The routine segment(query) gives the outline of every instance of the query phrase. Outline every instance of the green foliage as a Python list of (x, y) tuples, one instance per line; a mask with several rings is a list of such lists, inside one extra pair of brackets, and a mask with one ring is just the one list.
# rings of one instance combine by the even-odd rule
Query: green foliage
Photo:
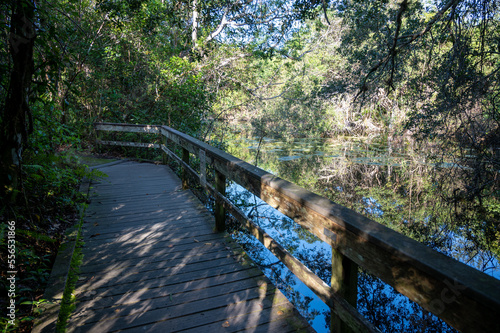
[[(1, 327), (8, 332), (12, 330), (16, 331), (24, 329), (30, 326), (32, 321), (39, 310), (38, 306), (45, 301), (37, 296), (43, 292), (48, 280), (58, 242), (56, 238), (50, 237), (45, 234), (31, 230), (21, 229), (19, 224), (16, 223), (16, 254), (15, 262), (17, 274), (16, 293), (16, 324), (14, 327), (7, 325), (8, 320), (4, 317), (0, 318)], [(7, 223), (0, 223), (0, 253), (7, 253), (7, 244), (5, 235)], [(2, 295), (7, 295), (7, 291), (9, 287), (6, 279), (2, 278), (0, 288)], [(2, 269), (6, 272), (8, 271), (7, 267), (2, 264)], [(3, 297), (0, 302), (5, 305)]]
[(67, 209), (71, 209), (80, 199), (78, 191), (78, 186), (81, 179), (86, 173), (83, 165), (73, 167), (68, 160), (72, 158), (70, 154), (52, 155), (47, 155), (40, 153), (34, 157), (36, 164), (26, 164), (25, 169), (26, 175), (25, 186), (30, 189), (30, 195), (27, 199), (29, 203), (33, 204), (30, 214), (36, 217), (37, 224), (39, 227), (50, 225), (52, 221), (43, 219), (47, 209), (58, 209), (62, 213)]
[(61, 302), (61, 307), (56, 327), (56, 333), (62, 333), (66, 332), (67, 323), (76, 306), (76, 298), (73, 293), (76, 287), (76, 284), (78, 280), (78, 276), (83, 259), (83, 254), (81, 250), (83, 243), (81, 239), (81, 231), (83, 220), (80, 220), (78, 228), (78, 232), (76, 238), (76, 244), (70, 264), (70, 269), (66, 283), (65, 288)]
[[(33, 241), (51, 247), (59, 241), (58, 234), (76, 217), (75, 206), (85, 200), (77, 191), (80, 178), (90, 175), (78, 161), (78, 154), (95, 152), (93, 123), (97, 121), (155, 124), (165, 124), (194, 136), (222, 146), (231, 129), (248, 130), (261, 139), (270, 137), (287, 139), (366, 135), (405, 141), (409, 136), (430, 144), (427, 159), (441, 167), (424, 171), (411, 162), (395, 172), (390, 165), (360, 166), (350, 160), (322, 166), (331, 182), (318, 181), (310, 163), (296, 159), (293, 151), (287, 152), (288, 160), (265, 161), (264, 166), (286, 173), (301, 185), (325, 194), (411, 237), (436, 248), (442, 248), (444, 232), (463, 232), (464, 239), (479, 248), (498, 253), (500, 206), (499, 150), (500, 133), (499, 54), (499, 14), (497, 0), (461, 1), (448, 8), (449, 1), (321, 1), (317, 0), (228, 2), (219, 0), (203, 1), (88, 0), (76, 1), (54, 0), (36, 2), (36, 37), (33, 58), (33, 82), (27, 82), (29, 105), (23, 105), (21, 121), (15, 124), (25, 128), (23, 146), (16, 201), (1, 209), (0, 222), (15, 220), (24, 231), (19, 234), (23, 242)], [(14, 63), (9, 46), (13, 2), (0, 2), (0, 37), (0, 108), (6, 110)], [(44, 282), (47, 276), (47, 259), (44, 252), (31, 251), (20, 242), (19, 252), (29, 285)], [(144, 159), (159, 159), (159, 155), (142, 149), (118, 148), (106, 152)], [(108, 138), (113, 140), (138, 141), (135, 134), (110, 134)], [(438, 202), (430, 215), (426, 207), (416, 208), (415, 202)], [(264, 162), (266, 156), (246, 154), (256, 165)], [(160, 142), (155, 135), (142, 135), (143, 142)], [(342, 191), (336, 190), (335, 180), (346, 182)], [(374, 213), (378, 204), (384, 207), (383, 217)], [(453, 220), (439, 213), (444, 210), (452, 212)], [(419, 169), (416, 179), (408, 175)], [(5, 148), (4, 157), (12, 153)]]
[[(41, 131), (30, 137), (29, 147), (24, 154), (22, 177), (22, 187), (20, 193), (21, 201), (15, 204), (4, 208), (0, 215), (1, 228), (0, 253), (7, 253), (6, 239), (4, 232), (5, 221), (16, 221), (16, 265), (18, 284), (16, 303), (18, 307), (16, 330), (28, 330), (34, 317), (39, 309), (40, 297), (43, 293), (47, 283), (63, 230), (74, 222), (77, 217), (77, 206), (87, 199), (77, 191), (82, 177), (93, 177), (93, 173), (88, 172), (85, 166), (79, 163), (75, 150), (69, 148), (75, 141), (75, 137), (62, 126), (52, 126), (47, 132), (55, 139), (48, 140), (45, 132)], [(5, 260), (1, 266), (3, 271), (8, 271)], [(34, 108), (35, 115), (40, 111)], [(1, 285), (2, 290), (7, 286)], [(0, 302), (4, 305), (3, 297)], [(8, 294), (2, 291), (2, 295)]]

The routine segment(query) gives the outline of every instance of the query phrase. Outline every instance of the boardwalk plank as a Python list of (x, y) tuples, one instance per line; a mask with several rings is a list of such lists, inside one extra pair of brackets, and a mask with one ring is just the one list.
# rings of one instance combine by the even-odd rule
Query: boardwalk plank
[(139, 215), (117, 216), (107, 217), (105, 223), (102, 223), (102, 218), (91, 217), (87, 217), (84, 222), (84, 223), (88, 225), (87, 227), (93, 227), (97, 222), (97, 225), (121, 226), (125, 227), (129, 225), (133, 225), (139, 223), (152, 223), (156, 222), (169, 221), (171, 222), (184, 219), (185, 218), (187, 219), (195, 217), (206, 218), (207, 221), (210, 217), (203, 212), (197, 215), (195, 212), (182, 207), (178, 207), (179, 212), (163, 212), (151, 213), (147, 215), (143, 214)]
[(157, 278), (141, 279), (140, 281), (133, 283), (119, 284), (103, 288), (98, 287), (98, 280), (106, 276), (102, 276), (83, 286), (75, 289), (75, 294), (82, 299), (95, 297), (96, 296), (110, 296), (123, 294), (134, 291), (165, 287), (175, 284), (193, 281), (199, 281), (211, 277), (217, 277), (222, 278), (227, 274), (239, 271), (243, 272), (247, 269), (242, 266), (237, 264), (228, 263), (212, 269), (211, 270), (186, 272), (164, 276), (161, 278)]
[(202, 272), (204, 274), (215, 266), (220, 268), (228, 264), (227, 257), (225, 256), (221, 258), (215, 258), (211, 260), (207, 260), (198, 262), (189, 262), (177, 263), (177, 265), (151, 270), (145, 270), (144, 268), (136, 270), (132, 269), (128, 269), (125, 271), (118, 272), (114, 271), (110, 272), (97, 281), (89, 279), (88, 283), (82, 285), (82, 287), (88, 290), (99, 288), (111, 288), (116, 285), (121, 286), (121, 285), (136, 282), (140, 282), (155, 279), (159, 279), (173, 275), (178, 275), (190, 273), (194, 273), (198, 274)]
[(262, 279), (262, 275), (257, 269), (245, 272), (235, 272), (227, 274), (221, 277), (214, 277), (205, 279), (201, 281), (191, 281), (187, 283), (184, 282), (172, 285), (167, 288), (162, 288), (134, 291), (122, 295), (118, 295), (99, 297), (95, 297), (86, 302), (80, 302), (76, 307), (78, 311), (106, 309), (121, 305), (136, 304), (143, 304), (149, 300), (160, 299), (166, 299), (170, 300), (170, 296), (179, 295), (186, 293), (195, 293), (199, 299), (208, 298), (220, 294), (224, 294), (228, 292), (252, 288), (256, 286), (264, 286), (269, 290), (273, 290), (274, 286), (268, 284)]
[(263, 295), (249, 296), (246, 290), (247, 296), (245, 300), (235, 300), (231, 304), (232, 298), (224, 295), (198, 301), (178, 304), (176, 306), (151, 310), (134, 314), (126, 317), (117, 317), (113, 315), (104, 316), (106, 320), (101, 320), (95, 323), (83, 325), (76, 332), (96, 332), (115, 331), (119, 330), (128, 331), (127, 329), (140, 327), (143, 332), (174, 332), (193, 327), (198, 327), (218, 321), (224, 320), (231, 321), (237, 316), (256, 317), (261, 316), (264, 312), (266, 316), (274, 317), (278, 316), (276, 309), (276, 314), (269, 311), (266, 314), (263, 310), (268, 310), (273, 306), (278, 306), (282, 309), (284, 305), (289, 304), (280, 292), (270, 296)]
[(221, 279), (211, 278), (198, 282), (182, 283), (170, 286), (169, 288), (128, 293), (125, 297), (121, 296), (119, 297), (113, 296), (107, 297), (95, 298), (90, 302), (82, 302), (77, 305), (77, 311), (84, 310), (100, 311), (100, 309), (105, 309), (128, 305), (136, 305), (142, 302), (159, 299), (162, 300), (168, 299), (169, 301), (178, 300), (189, 301), (193, 296), (192, 300), (210, 298), (215, 295), (219, 295), (255, 288), (256, 286), (265, 288), (270, 292), (274, 292), (275, 287), (266, 283), (260, 276), (260, 272), (253, 270), (254, 276), (239, 272), (228, 274), (226, 280), (222, 281)]
[[(179, 317), (168, 320), (168, 324), (160, 321), (153, 324), (139, 326), (123, 330), (122, 332), (176, 332), (191, 329), (200, 332), (225, 332), (225, 329), (230, 332), (235, 328), (252, 332), (259, 323), (266, 324), (278, 320), (286, 319), (291, 313), (291, 304), (286, 301), (282, 303), (278, 301), (273, 301), (268, 298), (263, 301), (259, 299), (255, 300), (249, 300), (235, 304), (230, 304), (224, 307), (198, 312), (181, 317)], [(280, 307), (280, 310), (272, 310)], [(213, 330), (206, 330), (211, 327)]]
[(95, 272), (107, 273), (112, 271), (116, 273), (121, 272), (125, 272), (129, 273), (138, 270), (144, 271), (164, 268), (181, 263), (210, 260), (210, 259), (226, 257), (228, 255), (218, 250), (201, 253), (196, 253), (187, 255), (183, 252), (175, 252), (160, 258), (156, 256), (140, 257), (123, 260), (117, 260), (111, 263), (109, 262), (104, 262), (98, 263), (92, 262), (84, 265), (80, 271), (80, 277), (91, 275)]
[(110, 225), (101, 225), (97, 223), (90, 229), (81, 233), (85, 235), (89, 234), (91, 235), (97, 233), (102, 236), (111, 237), (116, 234), (120, 235), (124, 233), (142, 231), (154, 231), (159, 234), (156, 238), (171, 236), (169, 235), (176, 230), (189, 229), (189, 230), (203, 228), (210, 231), (213, 229), (208, 226), (205, 219), (201, 217), (193, 217), (186, 219), (189, 223), (184, 223), (181, 221), (174, 220), (157, 222), (152, 221), (147, 224), (142, 222), (139, 224), (137, 223), (120, 226)]
[(96, 239), (87, 247), (83, 248), (82, 252), (86, 255), (98, 254), (98, 256), (102, 255), (104, 251), (111, 251), (115, 246), (115, 254), (117, 254), (121, 251), (126, 251), (129, 253), (134, 250), (138, 250), (154, 246), (158, 249), (186, 244), (192, 244), (193, 242), (202, 243), (198, 245), (205, 247), (213, 243), (212, 241), (221, 240), (218, 236), (207, 230), (201, 230), (192, 235), (177, 232), (170, 235), (141, 235), (128, 240), (126, 247), (119, 243), (114, 243), (116, 237)]
[[(162, 309), (171, 316), (180, 316), (191, 313), (190, 311), (198, 312), (202, 309), (206, 308), (211, 309), (215, 307), (221, 307), (230, 304), (248, 300), (258, 299), (262, 299), (268, 295), (273, 295), (276, 291), (253, 286), (246, 285), (245, 288), (241, 288), (234, 290), (227, 289), (225, 290), (205, 289), (188, 292), (174, 293), (171, 290), (167, 297), (157, 298), (149, 300), (147, 304), (147, 311), (151, 310)], [(88, 324), (99, 321), (101, 316), (105, 316), (108, 320), (121, 318), (134, 315), (140, 315), (145, 312), (143, 307), (138, 307), (137, 304), (130, 303), (128, 304), (114, 305), (113, 307), (82, 312), (78, 319)], [(189, 311), (184, 311), (181, 307), (189, 307)], [(217, 292), (216, 296), (214, 296), (214, 292)]]
[(131, 162), (125, 162), (102, 169), (110, 176), (92, 184), (91, 204), (86, 213), (82, 234), (85, 244), (82, 249), (84, 257), (75, 293), (77, 300), (76, 309), (68, 324), (68, 332), (174, 332), (185, 330), (196, 332), (292, 332), (303, 328), (311, 332), (310, 327), (296, 312), (280, 291), (275, 288), (260, 271), (245, 261), (233, 251), (234, 244), (227, 244), (222, 234), (214, 233), (214, 218), (189, 191), (182, 190), (180, 180), (165, 166)]
[(143, 225), (145, 224), (123, 227), (120, 231), (120, 228), (112, 228), (108, 231), (105, 225), (100, 226), (100, 228), (94, 228), (82, 234), (84, 235), (88, 235), (90, 240), (94, 243), (98, 243), (100, 241), (109, 241), (109, 239), (113, 239), (116, 244), (120, 244), (125, 243), (138, 236), (143, 240), (154, 238), (155, 239), (170, 236), (170, 238), (182, 238), (182, 235), (190, 235), (195, 236), (212, 232), (212, 227), (211, 229), (203, 219), (188, 219), (186, 223), (171, 221), (170, 224), (160, 223), (152, 223), (149, 225)]
[[(92, 248), (85, 248), (83, 252), (85, 256), (83, 262), (90, 264), (97, 264), (97, 261), (104, 260), (108, 263), (119, 261), (129, 261), (138, 258), (151, 257), (149, 256), (158, 257), (159, 250), (166, 257), (170, 256), (175, 253), (189, 249), (193, 250), (191, 254), (194, 255), (199, 253), (195, 251), (211, 252), (221, 250), (221, 244), (217, 243), (220, 239), (212, 234), (205, 234), (192, 237), (170, 239), (158, 238), (160, 239), (151, 238), (147, 239), (143, 242), (130, 242), (127, 248), (113, 244), (110, 240), (94, 244)], [(194, 242), (198, 243), (195, 245), (191, 244)], [(158, 253), (151, 253), (154, 251)], [(112, 256), (110, 253), (112, 250)]]
[[(224, 248), (224, 246), (220, 239), (216, 236), (206, 234), (207, 239), (202, 242), (196, 240), (203, 238), (200, 236), (182, 239), (176, 243), (174, 240), (169, 240), (154, 242), (150, 242), (151, 238), (147, 240), (149, 242), (140, 247), (141, 242), (136, 242), (132, 239), (127, 245), (123, 246), (112, 243), (113, 239), (109, 240), (108, 244), (102, 244), (102, 247), (97, 249), (91, 253), (87, 253), (87, 261), (104, 260), (116, 261), (117, 260), (127, 260), (131, 258), (136, 257), (167, 255), (174, 252), (192, 250), (192, 253), (196, 253), (196, 251), (205, 251)], [(211, 241), (208, 237), (212, 238)]]

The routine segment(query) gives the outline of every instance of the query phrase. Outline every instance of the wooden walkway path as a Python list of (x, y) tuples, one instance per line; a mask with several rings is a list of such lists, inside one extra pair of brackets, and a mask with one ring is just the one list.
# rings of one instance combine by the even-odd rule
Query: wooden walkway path
[(82, 232), (85, 243), (83, 249), (84, 258), (76, 290), (77, 305), (68, 325), (68, 332), (179, 332), (280, 332), (313, 331), (286, 299), (259, 270), (248, 263), (238, 254), (237, 247), (222, 235), (213, 232), (214, 221), (210, 214), (189, 191), (182, 190), (180, 180), (167, 166), (132, 162), (124, 162), (100, 169), (110, 176), (92, 184), (90, 205), (87, 210)]

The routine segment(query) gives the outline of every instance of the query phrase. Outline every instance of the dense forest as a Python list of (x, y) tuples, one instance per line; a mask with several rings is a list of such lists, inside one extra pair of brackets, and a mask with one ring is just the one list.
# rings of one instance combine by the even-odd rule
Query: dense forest
[[(414, 201), (427, 201), (429, 206), (452, 213), (446, 225), (459, 229), (478, 247), (500, 256), (500, 0), (267, 0), (113, 0), (1, 0), (0, 7), (0, 190), (1, 308), (6, 308), (9, 222), (15, 221), (19, 316), (14, 326), (0, 313), (0, 328), (5, 331), (29, 331), (64, 231), (78, 219), (78, 208), (87, 204), (77, 188), (83, 176), (92, 176), (85, 166), (88, 156), (97, 156), (94, 122), (105, 122), (166, 125), (223, 148), (226, 138), (243, 129), (251, 136), (283, 139), (310, 138), (364, 137), (395, 145), (417, 147), (426, 165), (416, 163), (399, 172), (374, 167), (348, 168), (337, 165), (322, 165), (320, 178), (301, 187), (330, 189), (325, 195), (356, 210), (363, 210), (359, 185), (384, 199), (386, 191), (392, 191), (405, 203), (385, 215), (397, 215), (401, 209), (411, 212), (403, 232), (431, 246), (430, 226), (420, 224)], [(333, 190), (341, 180), (352, 185), (341, 192)], [(307, 174), (305, 163), (297, 173)]]

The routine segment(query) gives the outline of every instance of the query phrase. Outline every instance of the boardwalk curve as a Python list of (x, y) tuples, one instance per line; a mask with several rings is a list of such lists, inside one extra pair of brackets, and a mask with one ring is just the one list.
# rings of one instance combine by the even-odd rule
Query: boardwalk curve
[(75, 292), (77, 301), (76, 308), (68, 324), (68, 332), (240, 332), (279, 332), (312, 331), (308, 324), (297, 312), (280, 291), (276, 289), (262, 273), (238, 254), (237, 247), (222, 234), (213, 232), (214, 219), (190, 191), (182, 190), (181, 182), (167, 166), (129, 161), (101, 168), (109, 176), (92, 184), (90, 205), (87, 210), (82, 231), (84, 245), (82, 250), (84, 257), (80, 275)]

